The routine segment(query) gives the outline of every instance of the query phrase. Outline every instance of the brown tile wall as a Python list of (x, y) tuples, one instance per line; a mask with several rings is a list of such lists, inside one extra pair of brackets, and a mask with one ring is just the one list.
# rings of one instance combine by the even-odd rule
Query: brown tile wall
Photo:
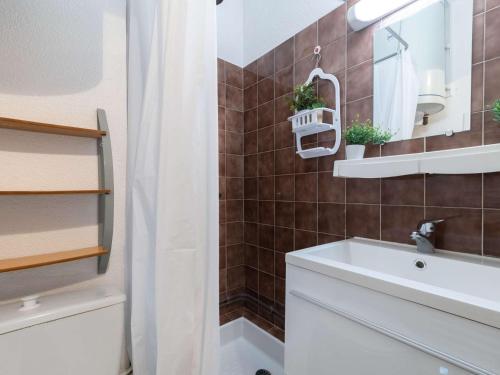
[(220, 192), (219, 201), (220, 215), (219, 219), (220, 225), (220, 264), (219, 279), (220, 299), (222, 306), (230, 300), (234, 300), (241, 297), (245, 290), (245, 267), (243, 239), (243, 219), (244, 197), (243, 190), (244, 164), (243, 155), (244, 145), (243, 98), (243, 69), (219, 59), (218, 64), (219, 141), (219, 184)]
[[(339, 78), (341, 88), (342, 125), (350, 123), (358, 113), (363, 118), (372, 118), (372, 55), (372, 34), (375, 26), (353, 33), (346, 24), (346, 11), (355, 1), (350, 0), (249, 65), (243, 70), (243, 88), (244, 128), (243, 151), (244, 157), (243, 188), (244, 194), (243, 213), (244, 229), (243, 266), (237, 265), (237, 290), (244, 282), (245, 292), (236, 293), (247, 309), (284, 330), (285, 252), (356, 236), (406, 243), (411, 243), (408, 236), (421, 218), (449, 218), (439, 230), (437, 247), (455, 251), (500, 257), (500, 174), (442, 176), (438, 175), (422, 175), (370, 180), (334, 178), (332, 172), (334, 160), (344, 159), (344, 147), (334, 156), (303, 160), (295, 154), (294, 139), (287, 118), (290, 114), (287, 101), (294, 86), (304, 82), (314, 66), (313, 49), (319, 43), (322, 47), (321, 67)], [(500, 4), (498, 0), (475, 0), (472, 73), (472, 130), (449, 137), (440, 136), (390, 143), (381, 147), (369, 147), (367, 156), (391, 155), (480, 145), (500, 142), (500, 126), (492, 121), (490, 105), (500, 94)], [(331, 134), (325, 133), (308, 137), (311, 146), (332, 144)], [(333, 106), (333, 94), (328, 84), (318, 83), (318, 93)], [(238, 229), (241, 222), (238, 215)]]

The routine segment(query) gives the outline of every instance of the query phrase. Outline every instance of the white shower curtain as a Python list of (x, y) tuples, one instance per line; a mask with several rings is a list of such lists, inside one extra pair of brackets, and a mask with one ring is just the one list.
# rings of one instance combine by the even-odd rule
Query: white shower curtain
[(411, 54), (409, 50), (401, 50), (396, 56), (375, 64), (374, 73), (375, 77), (374, 108), (374, 124), (379, 127), (390, 132), (393, 136), (392, 140), (411, 139), (415, 124), (415, 118), (418, 100), (419, 90), (419, 82), (417, 74), (411, 58)]
[(129, 283), (131, 328), (130, 335), (130, 351), (135, 375), (218, 375), (219, 328), (218, 323), (218, 214), (216, 24), (215, 0), (128, 0), (128, 36), (129, 40), (128, 61), (128, 140), (127, 215), (130, 279)]

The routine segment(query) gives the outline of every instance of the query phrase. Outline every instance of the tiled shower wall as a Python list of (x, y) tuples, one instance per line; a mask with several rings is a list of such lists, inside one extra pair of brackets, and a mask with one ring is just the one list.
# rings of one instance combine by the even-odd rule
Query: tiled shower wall
[(220, 300), (223, 304), (240, 296), (245, 287), (244, 275), (245, 271), (243, 249), (243, 179), (244, 175), (243, 152), (244, 127), (243, 118), (243, 72), (241, 68), (226, 62), (218, 60), (219, 144), (219, 186), (220, 256), (219, 278), (220, 290)]
[[(287, 118), (290, 114), (287, 101), (294, 86), (304, 82), (315, 65), (312, 48), (319, 44), (322, 48), (321, 68), (339, 78), (341, 86), (341, 108), (343, 127), (359, 115), (363, 119), (372, 117), (373, 67), (372, 34), (375, 26), (359, 32), (350, 31), (346, 22), (346, 10), (355, 2), (349, 1), (246, 67), (243, 72), (244, 141), (244, 267), (238, 267), (238, 288), (243, 282), (246, 289), (238, 294), (248, 308), (279, 328), (284, 328), (285, 253), (290, 251), (356, 236), (406, 243), (410, 243), (409, 235), (422, 218), (447, 218), (447, 222), (439, 227), (438, 248), (487, 256), (500, 256), (500, 174), (410, 176), (386, 179), (353, 179), (333, 178), (332, 173), (334, 160), (345, 158), (343, 145), (337, 155), (305, 160), (295, 155), (294, 141)], [(451, 137), (437, 136), (393, 143), (367, 149), (367, 156), (391, 155), (480, 145), (500, 142), (500, 126), (493, 122), (488, 106), (500, 95), (500, 0), (474, 0), (473, 60), (472, 65), (472, 104), (471, 131), (457, 134)], [(324, 133), (307, 139), (310, 146), (332, 144), (331, 134)], [(319, 83), (318, 92), (332, 107), (333, 94), (328, 84)]]
[(284, 331), (272, 323), (272, 316), (265, 315), (259, 310), (258, 295), (249, 292), (246, 280), (248, 269), (246, 265), (254, 255), (245, 251), (244, 240), (244, 140), (243, 87), (243, 69), (225, 61), (219, 59), (218, 64), (219, 164), (219, 222), (220, 261), (219, 272), (220, 298), (220, 319), (221, 325), (239, 317), (244, 316), (280, 339), (284, 340)]

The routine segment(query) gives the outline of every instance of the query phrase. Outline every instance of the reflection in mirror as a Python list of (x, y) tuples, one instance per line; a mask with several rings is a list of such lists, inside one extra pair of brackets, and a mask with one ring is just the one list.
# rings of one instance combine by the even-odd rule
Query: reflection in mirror
[(472, 0), (420, 0), (383, 21), (374, 35), (374, 125), (393, 133), (392, 141), (441, 134), (451, 134), (470, 129), (471, 68), (472, 48)]

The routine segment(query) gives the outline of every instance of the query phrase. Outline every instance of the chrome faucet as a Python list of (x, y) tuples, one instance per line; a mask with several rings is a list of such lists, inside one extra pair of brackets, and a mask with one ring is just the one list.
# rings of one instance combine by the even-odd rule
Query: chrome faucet
[(417, 246), (417, 252), (429, 254), (435, 252), (435, 242), (436, 240), (435, 236), (436, 224), (444, 222), (444, 219), (439, 219), (437, 220), (423, 220), (419, 222), (417, 226), (417, 230), (412, 233), (410, 237), (416, 242)]

